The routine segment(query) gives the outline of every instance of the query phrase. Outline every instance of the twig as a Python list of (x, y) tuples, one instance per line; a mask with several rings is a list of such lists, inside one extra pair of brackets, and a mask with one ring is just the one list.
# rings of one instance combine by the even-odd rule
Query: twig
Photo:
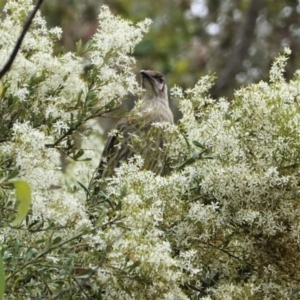
[(24, 38), (35, 16), (43, 1), (44, 0), (38, 0), (38, 1), (34, 9), (29, 16), (18, 39), (11, 55), (9, 59), (3, 68), (0, 72), (0, 79), (8, 72), (12, 65), (20, 48)]
[(54, 143), (50, 144), (45, 144), (45, 147), (48, 148), (55, 148), (61, 141), (72, 133), (76, 130), (87, 121), (94, 118), (99, 117), (102, 115), (102, 114), (111, 112), (120, 108), (120, 106), (117, 107), (113, 109), (107, 111), (101, 112), (102, 109), (106, 107), (104, 105), (104, 107), (98, 110), (97, 111), (97, 112), (87, 117), (82, 121), (79, 122), (74, 126), (70, 128), (57, 140)]
[(82, 293), (85, 297), (87, 299), (91, 299), (87, 293), (85, 292), (84, 288), (81, 283), (80, 284), (76, 278), (74, 278), (75, 283), (77, 284)]
[(7, 277), (6, 281), (10, 280), (14, 275), (18, 273), (22, 270), (27, 266), (31, 264), (35, 261), (36, 261), (40, 258), (46, 255), (52, 251), (59, 248), (64, 245), (78, 238), (84, 234), (85, 233), (81, 232), (80, 233), (76, 235), (65, 241), (63, 241), (60, 243), (54, 246), (50, 247), (42, 252), (38, 255), (26, 263)]
[[(102, 255), (102, 256), (98, 264), (97, 265), (85, 279), (80, 283), (81, 287), (88, 282), (88, 280), (92, 278), (97, 272), (100, 268), (104, 262), (106, 258), (106, 255)], [(51, 300), (60, 299), (61, 299), (61, 296), (72, 291), (76, 289), (76, 285), (75, 287), (74, 285), (69, 288), (61, 291), (56, 295), (51, 298)], [(112, 241), (107, 245), (107, 249), (110, 249), (116, 241), (117, 241), (123, 237), (124, 233), (121, 233), (116, 239)], [(104, 254), (106, 254), (105, 252)]]

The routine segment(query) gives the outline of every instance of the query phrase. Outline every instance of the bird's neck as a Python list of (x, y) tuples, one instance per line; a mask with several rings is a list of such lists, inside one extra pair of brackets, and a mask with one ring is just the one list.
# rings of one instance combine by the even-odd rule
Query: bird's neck
[(143, 97), (135, 106), (133, 110), (131, 111), (130, 115), (135, 117), (134, 118), (134, 119), (139, 118), (143, 118), (143, 120), (147, 120), (150, 116), (151, 123), (154, 122), (153, 119), (157, 122), (168, 122), (172, 124), (174, 123), (172, 110), (171, 112), (168, 102), (165, 98), (156, 98), (158, 97), (149, 98)]
[(152, 107), (157, 106), (169, 106), (168, 103), (168, 99), (164, 98), (166, 97), (161, 97), (154, 95), (149, 96), (145, 95), (142, 99), (142, 101), (146, 107), (148, 106)]

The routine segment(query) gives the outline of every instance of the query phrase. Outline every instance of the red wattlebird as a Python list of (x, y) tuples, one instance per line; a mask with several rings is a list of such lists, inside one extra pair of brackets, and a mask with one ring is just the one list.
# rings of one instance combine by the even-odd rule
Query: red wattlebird
[(140, 72), (142, 79), (142, 86), (144, 89), (144, 93), (142, 97), (142, 101), (131, 110), (126, 117), (124, 117), (117, 122), (113, 135), (109, 136), (103, 151), (98, 170), (98, 174), (97, 178), (103, 178), (112, 176), (115, 168), (119, 167), (120, 163), (135, 155), (140, 155), (144, 161), (143, 169), (150, 170), (159, 175), (164, 175), (166, 172), (165, 153), (164, 149), (167, 139), (167, 135), (162, 128), (153, 125), (153, 123), (166, 122), (173, 124), (173, 114), (169, 107), (168, 94), (168, 89), (164, 77), (160, 72), (148, 70), (141, 70)]

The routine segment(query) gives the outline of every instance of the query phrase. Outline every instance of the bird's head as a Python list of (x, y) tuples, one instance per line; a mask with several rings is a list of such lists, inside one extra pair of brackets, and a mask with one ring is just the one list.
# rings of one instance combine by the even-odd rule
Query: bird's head
[(160, 101), (166, 104), (168, 104), (168, 90), (163, 74), (157, 71), (147, 70), (141, 70), (140, 73), (142, 77), (142, 86), (145, 90), (144, 99), (147, 101)]

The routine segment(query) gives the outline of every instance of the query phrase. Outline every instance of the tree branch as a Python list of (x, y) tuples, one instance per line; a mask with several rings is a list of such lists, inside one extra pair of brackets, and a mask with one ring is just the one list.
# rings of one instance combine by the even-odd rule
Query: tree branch
[(8, 72), (12, 65), (20, 48), (24, 38), (35, 16), (43, 1), (44, 0), (38, 0), (38, 1), (34, 9), (28, 17), (26, 22), (20, 35), (18, 39), (11, 55), (9, 59), (3, 68), (0, 72), (0, 79)]
[(256, 21), (260, 11), (265, 5), (265, 0), (252, 0), (249, 5), (248, 9), (246, 13), (245, 20), (238, 34), (235, 45), (232, 51), (232, 55), (229, 57), (228, 62), (224, 69), (216, 81), (215, 85), (211, 88), (210, 94), (215, 98), (219, 97), (231, 84), (234, 79), (236, 74), (242, 69), (243, 62), (248, 53), (249, 48), (253, 38), (255, 30)]

